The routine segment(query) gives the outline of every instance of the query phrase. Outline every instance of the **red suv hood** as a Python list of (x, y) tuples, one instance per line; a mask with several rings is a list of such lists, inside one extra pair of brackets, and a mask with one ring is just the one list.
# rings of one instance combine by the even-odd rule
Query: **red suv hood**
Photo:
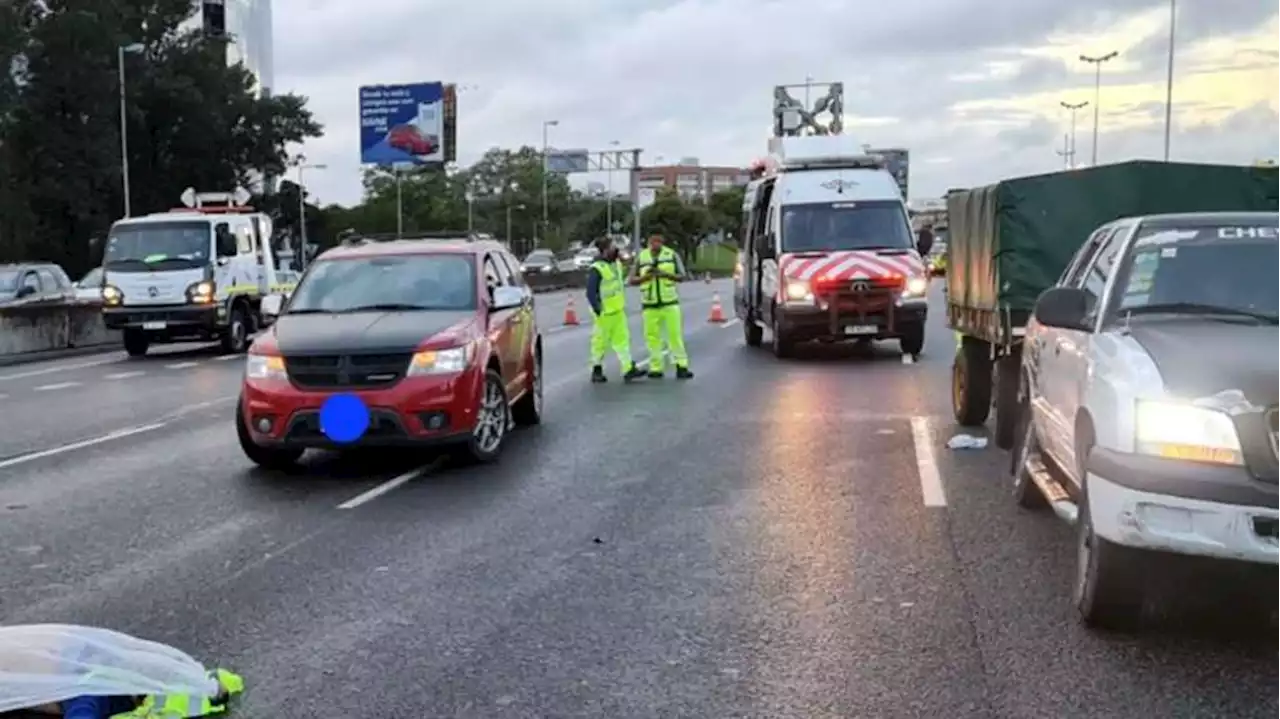
[(778, 260), (781, 272), (786, 278), (810, 281), (820, 280), (837, 281), (899, 277), (925, 274), (924, 264), (915, 251), (903, 252), (866, 250), (862, 251), (837, 251), (822, 253), (783, 253)]
[(280, 354), (343, 354), (369, 352), (411, 352), (425, 344), (445, 346), (463, 342), (475, 335), (475, 311), (427, 311), (423, 312), (365, 312), (346, 314), (284, 314), (272, 325), (271, 338)]

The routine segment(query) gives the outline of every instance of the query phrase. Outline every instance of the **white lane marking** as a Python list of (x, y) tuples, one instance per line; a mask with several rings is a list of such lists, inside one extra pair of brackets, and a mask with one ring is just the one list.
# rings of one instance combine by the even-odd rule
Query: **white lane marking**
[(117, 357), (112, 358), (46, 368), (37, 370), (32, 370), (4, 375), (0, 375), (0, 381), (7, 381), (39, 376), (60, 372), (94, 367), (109, 364), (116, 363), (121, 360)]
[(131, 371), (107, 374), (104, 378), (108, 380), (119, 380), (146, 375), (145, 371), (137, 370)]
[(30, 453), (21, 455), (0, 461), (0, 470), (5, 468), (72, 451), (139, 434), (156, 430), (166, 426), (168, 422), (156, 422), (113, 432), (97, 437)]
[(373, 500), (439, 467), (443, 460), (438, 460), (429, 464), (404, 473), (384, 482), (361, 494), (338, 505), (337, 508), (341, 510), (347, 510), (356, 508)]
[(178, 362), (165, 365), (166, 368), (174, 370), (194, 367), (198, 365), (198, 362), (190, 361)]
[(903, 365), (911, 365), (915, 364), (915, 360), (913, 356), (909, 354), (903, 354), (901, 357), (901, 361)]
[(213, 361), (229, 361), (243, 358), (245, 355), (237, 354), (228, 354), (215, 357)]
[(54, 391), (78, 386), (82, 383), (75, 381), (67, 381), (69, 382), (64, 382), (38, 386), (34, 388), (34, 391), (40, 392), (47, 391)]
[(940, 476), (933, 447), (929, 418), (917, 416), (910, 418), (918, 472), (924, 505), (928, 507), (946, 507), (945, 493)]
[(722, 329), (731, 327), (741, 322), (741, 320), (735, 317), (728, 320), (720, 325)]

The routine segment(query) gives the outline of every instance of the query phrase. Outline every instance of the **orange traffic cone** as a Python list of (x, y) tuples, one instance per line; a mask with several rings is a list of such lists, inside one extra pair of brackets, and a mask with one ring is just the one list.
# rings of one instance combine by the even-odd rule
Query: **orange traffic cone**
[(570, 297), (566, 306), (563, 320), (563, 324), (567, 326), (575, 326), (580, 324), (575, 310), (574, 299)]
[(707, 321), (710, 323), (724, 323), (726, 321), (718, 293), (717, 291), (713, 296), (709, 320)]

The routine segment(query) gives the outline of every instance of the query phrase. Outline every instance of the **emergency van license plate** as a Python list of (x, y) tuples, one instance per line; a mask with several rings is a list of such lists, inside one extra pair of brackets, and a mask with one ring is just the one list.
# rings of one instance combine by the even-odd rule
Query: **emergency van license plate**
[(151, 321), (143, 323), (143, 330), (162, 330), (166, 328), (166, 322), (162, 321)]
[(877, 334), (878, 328), (874, 325), (850, 325), (845, 327), (845, 334), (850, 336), (867, 335), (872, 335)]

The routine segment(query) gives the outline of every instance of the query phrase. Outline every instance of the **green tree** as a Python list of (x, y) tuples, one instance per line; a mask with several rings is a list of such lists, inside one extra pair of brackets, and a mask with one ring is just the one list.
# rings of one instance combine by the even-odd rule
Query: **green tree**
[(675, 190), (670, 188), (660, 188), (657, 193), (654, 203), (645, 208), (641, 214), (642, 231), (645, 235), (658, 234), (663, 236), (666, 242), (682, 255), (687, 265), (691, 260), (695, 248), (710, 227), (710, 215), (705, 205), (699, 202), (683, 200)]
[(708, 203), (708, 209), (710, 217), (710, 225), (712, 229), (724, 232), (726, 240), (735, 244), (740, 244), (741, 237), (745, 191), (745, 187), (732, 187), (713, 193)]

